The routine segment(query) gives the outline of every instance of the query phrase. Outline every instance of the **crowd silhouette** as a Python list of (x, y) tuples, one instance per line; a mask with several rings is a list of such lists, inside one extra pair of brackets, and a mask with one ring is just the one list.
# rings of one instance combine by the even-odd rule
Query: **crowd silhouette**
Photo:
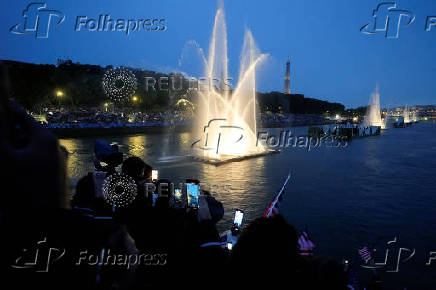
[[(5, 102), (0, 108), (0, 148), (3, 164), (7, 170), (3, 174), (3, 187), (0, 204), (1, 246), (1, 273), (5, 274), (3, 283), (10, 289), (21, 289), (33, 287), (64, 289), (151, 289), (175, 287), (184, 288), (244, 288), (285, 285), (289, 289), (350, 289), (349, 276), (341, 264), (330, 258), (314, 255), (310, 243), (299, 241), (300, 233), (279, 214), (269, 217), (259, 217), (240, 229), (236, 224), (230, 233), (236, 237), (231, 247), (222, 239), (215, 225), (223, 218), (224, 210), (223, 204), (206, 191), (200, 191), (197, 207), (188, 206), (185, 200), (176, 198), (169, 179), (153, 180), (152, 173), (153, 168), (138, 157), (123, 158), (123, 154), (103, 140), (95, 140), (95, 170), (78, 181), (73, 197), (69, 199), (66, 163), (68, 157), (56, 138), (18, 107)], [(113, 175), (128, 176), (136, 193), (121, 206), (115, 206), (108, 201), (104, 187), (108, 177)], [(125, 184), (114, 184), (112, 194), (114, 198), (123, 198)]]

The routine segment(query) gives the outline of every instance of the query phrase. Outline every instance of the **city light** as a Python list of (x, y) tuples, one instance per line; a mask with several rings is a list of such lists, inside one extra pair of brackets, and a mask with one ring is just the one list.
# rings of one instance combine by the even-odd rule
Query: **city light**
[(139, 98), (137, 96), (133, 96), (132, 99), (132, 101), (136, 102), (136, 100), (137, 102)]
[(353, 117), (353, 121), (355, 122), (358, 121), (358, 117)]
[(61, 90), (57, 90), (56, 92), (56, 96), (58, 97), (62, 97), (64, 94)]

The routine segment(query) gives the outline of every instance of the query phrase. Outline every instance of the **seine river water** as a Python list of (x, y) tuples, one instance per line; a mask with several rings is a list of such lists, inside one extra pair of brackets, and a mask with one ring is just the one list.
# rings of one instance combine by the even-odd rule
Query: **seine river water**
[[(430, 285), (436, 286), (436, 252), (433, 264), (427, 265), (432, 251), (436, 251), (436, 123), (422, 122), (409, 127), (385, 130), (378, 136), (356, 139), (338, 148), (323, 146), (308, 151), (304, 148), (284, 147), (281, 153), (227, 164), (217, 167), (187, 160), (184, 156), (188, 155), (193, 141), (190, 133), (167, 132), (160, 134), (104, 137), (109, 141), (118, 142), (126, 156), (138, 156), (154, 167), (159, 168), (160, 178), (167, 178), (176, 183), (182, 182), (187, 178), (195, 178), (208, 185), (215, 196), (223, 202), (226, 211), (224, 219), (219, 224), (220, 231), (230, 227), (236, 207), (245, 210), (245, 222), (249, 221), (261, 215), (289, 172), (293, 175), (281, 207), (281, 212), (298, 230), (307, 227), (315, 244), (317, 253), (334, 257), (339, 260), (347, 259), (354, 262), (357, 269), (365, 274), (367, 270), (361, 268), (357, 252), (358, 248), (368, 244), (375, 252), (376, 262), (383, 262), (388, 248), (387, 266), (380, 271), (387, 284), (385, 289), (431, 289)], [(93, 169), (93, 138), (73, 138), (60, 140), (70, 153), (69, 162), (69, 173), (73, 183)], [(307, 134), (307, 127), (270, 129), (270, 133), (279, 134), (280, 130), (291, 130), (294, 135)]]

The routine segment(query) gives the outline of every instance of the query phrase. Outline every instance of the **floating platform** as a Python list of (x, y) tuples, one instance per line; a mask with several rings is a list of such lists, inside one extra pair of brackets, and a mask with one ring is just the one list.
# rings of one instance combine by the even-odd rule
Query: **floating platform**
[(394, 123), (393, 124), (394, 128), (403, 128), (408, 127), (412, 125), (412, 122), (405, 123), (403, 122), (396, 122)]
[(233, 162), (238, 162), (243, 161), (249, 159), (265, 156), (280, 153), (280, 151), (278, 150), (266, 149), (266, 150), (262, 152), (249, 154), (241, 156), (228, 155), (223, 157), (223, 159), (211, 159), (198, 156), (189, 156), (191, 160), (217, 166)]
[(310, 127), (308, 132), (308, 136), (317, 138), (329, 136), (338, 137), (346, 137), (348, 141), (356, 138), (360, 138), (372, 136), (380, 135), (381, 131), (381, 126), (370, 126), (366, 128), (358, 127), (343, 127), (337, 126), (331, 130), (324, 132), (323, 128), (319, 127)]

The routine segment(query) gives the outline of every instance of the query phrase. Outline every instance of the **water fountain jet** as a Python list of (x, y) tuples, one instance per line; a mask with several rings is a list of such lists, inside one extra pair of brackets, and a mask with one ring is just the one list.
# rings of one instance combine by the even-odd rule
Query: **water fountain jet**
[(411, 123), (410, 115), (410, 111), (409, 110), (408, 105), (406, 105), (404, 110), (403, 113), (404, 123), (409, 124), (407, 123)]
[(199, 158), (210, 163), (215, 163), (245, 159), (249, 157), (261, 156), (274, 152), (265, 148), (256, 139), (257, 130), (256, 125), (257, 121), (256, 86), (256, 69), (261, 62), (265, 60), (267, 54), (261, 54), (255, 44), (251, 31), (246, 30), (241, 55), (239, 77), (236, 87), (232, 89), (229, 84), (227, 46), (227, 34), (225, 16), (223, 8), (218, 8), (215, 18), (209, 50), (208, 60), (205, 64), (205, 74), (208, 81), (219, 80), (218, 84), (213, 84), (205, 90), (198, 90), (196, 130), (194, 134), (199, 137), (195, 154)]
[(380, 107), (380, 96), (378, 88), (377, 84), (375, 92), (371, 94), (371, 96), (368, 109), (367, 110), (366, 115), (362, 124), (364, 127), (377, 126), (381, 127), (381, 129), (385, 129), (386, 127), (386, 122), (381, 118)]

